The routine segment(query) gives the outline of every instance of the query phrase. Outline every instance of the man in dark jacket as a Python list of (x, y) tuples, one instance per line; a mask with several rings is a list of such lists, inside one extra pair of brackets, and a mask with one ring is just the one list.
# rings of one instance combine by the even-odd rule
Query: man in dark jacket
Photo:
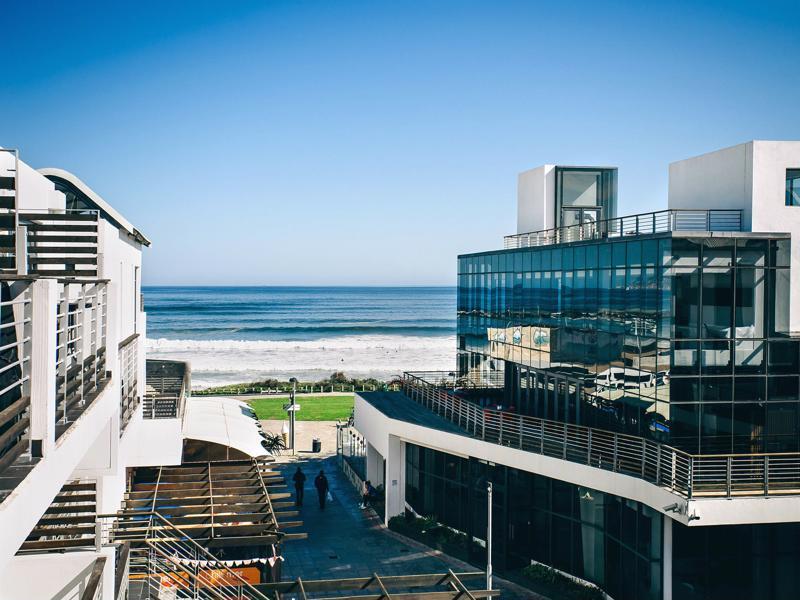
[(327, 494), (329, 490), (329, 486), (328, 481), (325, 475), (323, 470), (321, 470), (315, 479), (314, 484), (317, 490), (319, 501), (321, 511), (324, 510), (326, 501)]
[(306, 480), (306, 477), (299, 466), (298, 466), (293, 478), (295, 489), (296, 494), (295, 503), (296, 506), (303, 506), (304, 488), (304, 484)]

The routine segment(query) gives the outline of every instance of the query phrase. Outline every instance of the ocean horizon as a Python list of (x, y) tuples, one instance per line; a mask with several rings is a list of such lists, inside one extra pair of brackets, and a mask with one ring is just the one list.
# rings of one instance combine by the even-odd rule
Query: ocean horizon
[(456, 286), (142, 286), (147, 316), (147, 352), (149, 358), (191, 361), (194, 388), (256, 381), (268, 378), (311, 380), (323, 379), (340, 370), (352, 377), (390, 378), (407, 370), (451, 370), (455, 364)]

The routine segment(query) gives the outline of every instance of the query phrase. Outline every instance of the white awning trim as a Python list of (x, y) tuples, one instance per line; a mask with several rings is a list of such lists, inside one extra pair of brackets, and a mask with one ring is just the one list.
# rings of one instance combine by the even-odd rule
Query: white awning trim
[(212, 442), (236, 449), (253, 458), (258, 458), (270, 455), (261, 444), (264, 439), (258, 422), (253, 415), (252, 409), (245, 403), (235, 399), (226, 397), (203, 398), (192, 397), (187, 400), (183, 422), (183, 438)]

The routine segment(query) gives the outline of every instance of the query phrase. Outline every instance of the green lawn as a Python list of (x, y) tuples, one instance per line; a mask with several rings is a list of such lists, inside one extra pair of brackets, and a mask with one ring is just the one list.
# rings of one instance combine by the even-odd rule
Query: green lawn
[[(340, 420), (345, 421), (350, 417), (354, 404), (354, 397), (350, 394), (340, 396), (298, 396), (296, 402), (302, 407), (296, 414), (297, 420), (306, 421), (331, 421)], [(287, 419), (287, 414), (282, 407), (289, 402), (287, 398), (257, 398), (249, 401), (259, 419), (272, 420)]]

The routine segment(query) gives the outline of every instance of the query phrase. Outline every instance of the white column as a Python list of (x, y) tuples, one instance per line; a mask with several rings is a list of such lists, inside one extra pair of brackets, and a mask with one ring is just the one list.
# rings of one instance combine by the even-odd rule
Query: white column
[(56, 344), (58, 289), (57, 281), (49, 279), (37, 279), (31, 285), (31, 313), (32, 317), (31, 330), (30, 382), (31, 398), (31, 427), (30, 434), (31, 440), (42, 440), (42, 452), (45, 456), (55, 444), (56, 399), (55, 394), (56, 360)]
[(366, 452), (366, 479), (370, 481), (376, 487), (381, 484), (385, 485), (383, 468), (384, 464), (384, 457), (369, 443), (367, 443)]
[(385, 506), (385, 521), (387, 525), (390, 518), (397, 515), (403, 514), (405, 509), (404, 486), (402, 485), (403, 477), (403, 471), (405, 467), (404, 449), (404, 445), (398, 436), (389, 435), (388, 444), (388, 455), (386, 459)]
[(663, 600), (672, 600), (672, 532), (673, 520), (664, 515), (663, 536), (662, 565)]
[(106, 284), (107, 304), (106, 338), (105, 342), (106, 346), (106, 370), (112, 371), (114, 379), (119, 381), (122, 375), (119, 362), (119, 343), (121, 341), (119, 330), (120, 330), (119, 295), (119, 284), (116, 282), (110, 282)]

